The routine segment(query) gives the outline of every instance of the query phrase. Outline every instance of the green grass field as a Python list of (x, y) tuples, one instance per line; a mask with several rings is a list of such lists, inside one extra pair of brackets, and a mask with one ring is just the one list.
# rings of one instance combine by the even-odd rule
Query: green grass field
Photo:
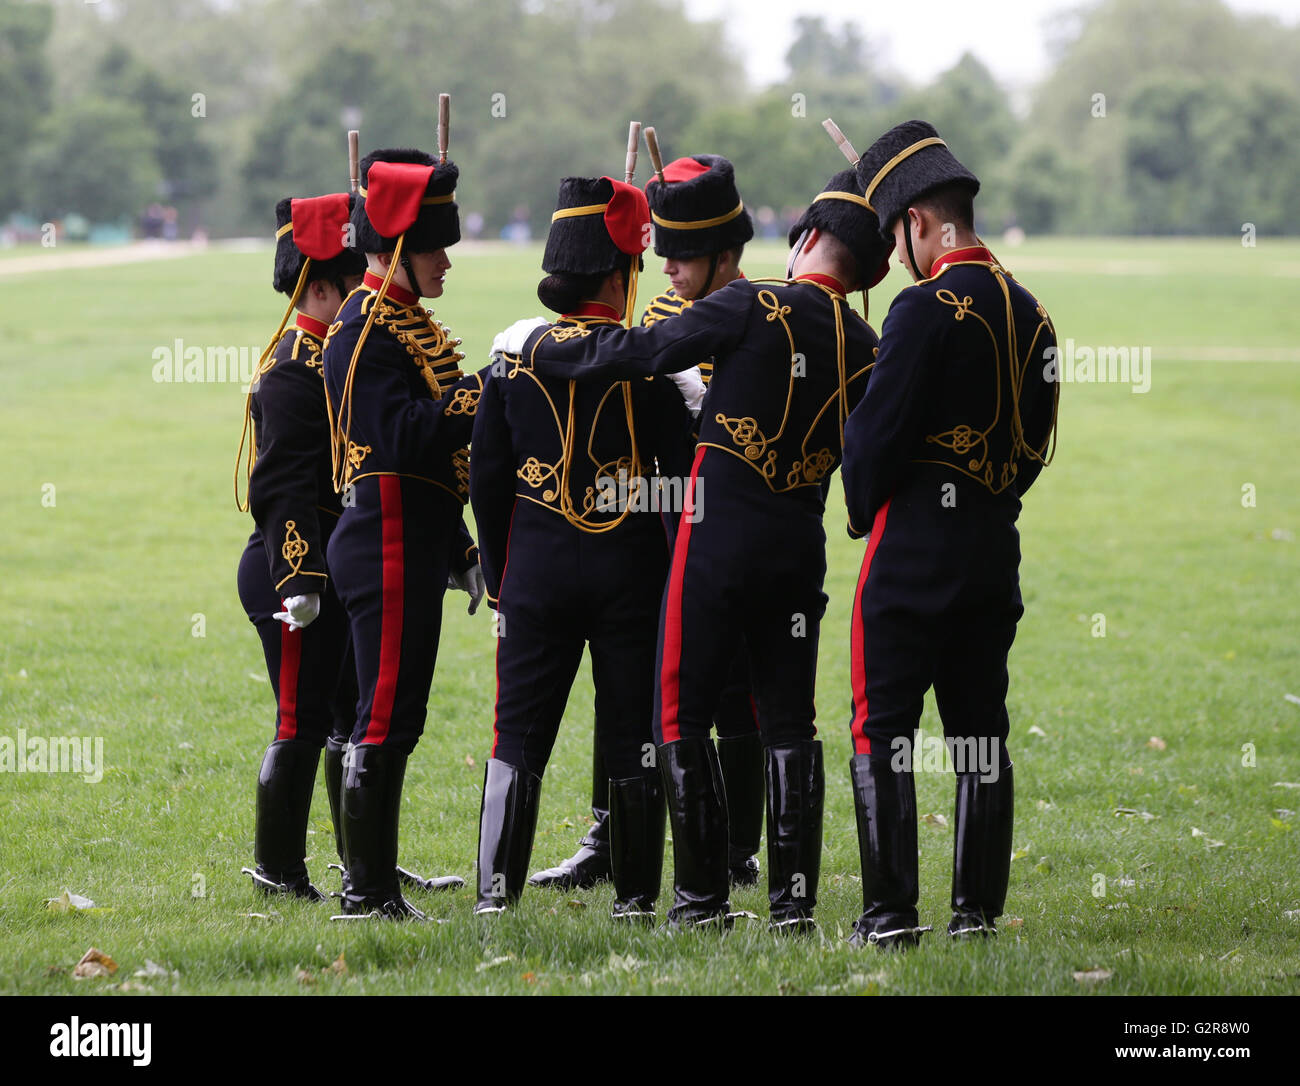
[[(168, 262), (4, 276), (0, 339), (0, 420), (12, 464), (0, 499), (0, 736), (102, 736), (106, 769), (95, 785), (69, 774), (0, 773), (0, 993), (110, 991), (152, 959), (178, 976), (129, 984), (178, 993), (1116, 993), (1300, 994), (1300, 703), (1300, 637), (1294, 592), (1300, 579), (1300, 352), (1300, 243), (1049, 240), (998, 253), (1052, 312), (1062, 342), (1152, 347), (1151, 391), (1120, 384), (1070, 384), (1063, 388), (1058, 457), (1029, 496), (1021, 522), (1026, 612), (1013, 653), (1010, 706), (1017, 785), (1016, 855), (1002, 937), (992, 945), (950, 946), (941, 935), (903, 957), (855, 951), (842, 941), (862, 906), (849, 776), (849, 609), (863, 546), (846, 538), (838, 497), (828, 512), (830, 606), (823, 629), (818, 695), (829, 795), (817, 940), (777, 941), (752, 922), (725, 936), (617, 930), (607, 918), (610, 888), (566, 896), (529, 890), (515, 912), (486, 924), (471, 916), (472, 891), (417, 901), (444, 924), (330, 924), (328, 906), (265, 902), (238, 872), (252, 857), (254, 783), (274, 715), (258, 642), (237, 601), (234, 571), (251, 522), (233, 507), (231, 478), (244, 394), (237, 383), (156, 383), (155, 348), (262, 345), (280, 315), (268, 253), (212, 253)], [(402, 858), (419, 871), (472, 876), (482, 772), (490, 741), (494, 682), (489, 614), (465, 615), (463, 594), (451, 594), (425, 735), (408, 768)], [(540, 247), (457, 253), (439, 311), (477, 362), (501, 326), (535, 312)], [(592, 716), (590, 679), (583, 668), (544, 784), (533, 869), (570, 854), (585, 823)], [(923, 923), (946, 924), (953, 832), (936, 817), (920, 826)], [(308, 861), (319, 885), (336, 889), (328, 808), (318, 791)], [(952, 775), (918, 774), (919, 810), (952, 821)], [(71, 966), (94, 944), (122, 965), (114, 979), (74, 981)], [(754, 245), (744, 265), (751, 277), (780, 271), (782, 251)], [(100, 911), (70, 915), (45, 908), (64, 889), (93, 898)], [(871, 298), (876, 328), (904, 275), (897, 268)], [(766, 916), (765, 890), (737, 891), (732, 903)], [(652, 264), (641, 297), (664, 282)], [(1073, 977), (1090, 969), (1110, 972), (1094, 984)], [(930, 701), (922, 727), (941, 731)], [(660, 910), (671, 902), (669, 864)], [(347, 972), (325, 970), (343, 954)]]

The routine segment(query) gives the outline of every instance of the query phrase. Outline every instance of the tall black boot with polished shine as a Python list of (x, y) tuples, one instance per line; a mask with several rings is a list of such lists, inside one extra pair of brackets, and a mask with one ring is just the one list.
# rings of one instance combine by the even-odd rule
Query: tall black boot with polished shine
[(813, 740), (766, 748), (765, 756), (768, 874), (770, 913), (769, 930), (781, 933), (800, 933), (815, 930), (813, 911), (816, 904), (821, 862), (824, 803), (824, 772), (821, 742)]
[(726, 800), (716, 749), (708, 737), (690, 737), (663, 744), (658, 750), (673, 840), (674, 862), (674, 903), (667, 916), (670, 927), (692, 927), (706, 925), (730, 926), (727, 820)]
[(1003, 912), (1009, 880), (1014, 816), (1014, 784), (1012, 766), (1002, 766), (995, 781), (982, 781), (980, 773), (962, 773), (957, 775), (954, 829), (954, 856), (951, 904), (954, 912), (947, 931), (955, 938), (979, 938), (996, 934), (995, 920)]
[(616, 921), (652, 921), (655, 917), (655, 904), (661, 888), (665, 841), (665, 823), (666, 805), (662, 780), (657, 773), (651, 776), (609, 781), (611, 852), (615, 898), (611, 915)]
[(920, 928), (917, 909), (919, 895), (916, 804), (913, 772), (894, 770), (890, 758), (875, 758), (860, 753), (850, 760), (862, 873), (864, 911), (854, 925), (854, 933), (848, 941), (855, 946), (874, 945), (881, 949), (916, 945), (926, 928)]
[(517, 901), (522, 894), (533, 844), (539, 807), (541, 780), (534, 775), (493, 757), (486, 763), (480, 817), (477, 882), (478, 894), (474, 914), (499, 913)]
[(316, 744), (303, 740), (275, 740), (266, 749), (260, 768), (256, 794), (255, 869), (241, 869), (251, 876), (258, 889), (267, 894), (284, 894), (316, 901), (324, 900), (324, 895), (311, 884), (305, 862), (307, 825), (320, 751)]
[(764, 750), (760, 734), (756, 731), (751, 735), (717, 738), (716, 743), (728, 808), (729, 832), (728, 858), (731, 886), (751, 886), (757, 883), (760, 871), (756, 855), (760, 849), (764, 814)]

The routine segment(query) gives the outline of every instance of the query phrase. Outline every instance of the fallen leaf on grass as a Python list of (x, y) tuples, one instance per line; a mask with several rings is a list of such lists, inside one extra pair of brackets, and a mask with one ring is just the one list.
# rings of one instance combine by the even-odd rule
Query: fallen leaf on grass
[(295, 979), (298, 984), (305, 986), (314, 985), (317, 981), (316, 975), (300, 967), (295, 969)]
[(1290, 693), (1285, 694), (1285, 700), (1294, 704), (1300, 705), (1300, 696)]
[(1167, 749), (1167, 742), (1158, 736), (1152, 736), (1145, 745), (1149, 748), (1159, 751), (1163, 751)]
[(73, 979), (85, 979), (111, 976), (116, 973), (119, 967), (113, 959), (96, 948), (91, 946), (73, 969)]
[(1224, 847), (1225, 842), (1211, 838), (1202, 831), (1197, 828), (1193, 827), (1190, 836), (1204, 838), (1206, 844), (1208, 848), (1213, 848)]
[(1024, 918), (1016, 916), (1009, 916), (1002, 922), (1005, 928), (1014, 930), (1022, 927), (1024, 923)]
[(1073, 972), (1073, 979), (1082, 985), (1091, 986), (1106, 982), (1113, 976), (1113, 971), (1105, 968), (1093, 968), (1088, 970)]
[(523, 974), (522, 975), (521, 979), (530, 984), (535, 984), (537, 980), (536, 974), (530, 971)]
[(1031, 847), (1027, 845), (1013, 851), (1011, 855), (1011, 861), (1022, 859), (1028, 855)]
[(949, 825), (945, 816), (941, 814), (926, 813), (921, 820), (927, 825), (939, 828), (945, 828)]
[(1273, 783), (1272, 787), (1276, 787), (1292, 789), (1300, 789), (1300, 782), (1288, 782), (1280, 781)]
[(57, 898), (47, 899), (46, 906), (51, 911), (62, 913), (89, 910), (95, 908), (95, 903), (90, 899), (66, 890)]
[(508, 954), (494, 958), (489, 961), (479, 963), (476, 967), (476, 972), (482, 972), (497, 967), (515, 959), (513, 954)]
[(1045, 856), (1039, 858), (1035, 866), (1035, 870), (1044, 874), (1051, 874), (1053, 870), (1053, 865), (1050, 857)]
[(1270, 823), (1274, 828), (1284, 832), (1289, 832), (1291, 829), (1291, 824), (1284, 820), (1276, 818), (1270, 818)]
[(338, 976), (347, 975), (349, 971), (345, 961), (344, 953), (341, 952), (337, 959), (324, 969), (324, 971)]
[(472, 756), (467, 754), (464, 759), (466, 766), (472, 768), (476, 766), (476, 762)]
[(587, 903), (577, 899), (569, 899), (566, 903), (569, 908), (576, 909), (583, 909), (587, 908)]
[(1034, 725), (1028, 729), (1028, 734), (1043, 738), (1047, 738), (1047, 734), (1041, 727)]

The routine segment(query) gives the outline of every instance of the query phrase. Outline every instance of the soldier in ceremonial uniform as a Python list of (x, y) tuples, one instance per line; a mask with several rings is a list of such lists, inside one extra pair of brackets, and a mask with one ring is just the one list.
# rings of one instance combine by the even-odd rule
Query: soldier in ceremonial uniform
[[(742, 277), (740, 262), (745, 243), (753, 237), (753, 223), (737, 191), (732, 163), (720, 155), (700, 155), (677, 159), (664, 167), (662, 182), (655, 174), (645, 186), (654, 228), (654, 251), (666, 260), (663, 269), (673, 285), (648, 303), (641, 324), (648, 325), (677, 314), (696, 301)], [(737, 642), (729, 678), (716, 710), (717, 747), (728, 805), (730, 877), (733, 885), (754, 885), (760, 871), (755, 857), (760, 845), (764, 805), (762, 745), (748, 678), (748, 663)], [(567, 889), (592, 885), (608, 875), (608, 780), (596, 743), (594, 757), (592, 811), (595, 821), (573, 857), (532, 877), (529, 884)], [(712, 373), (712, 359), (700, 359), (699, 371), (706, 387)], [(675, 515), (667, 520), (674, 537), (677, 526)]]
[(239, 597), (261, 640), (277, 711), (275, 737), (262, 758), (256, 791), (255, 869), (244, 869), (261, 890), (321, 900), (305, 866), (307, 821), (321, 748), (333, 732), (350, 732), (356, 694), (345, 614), (327, 574), (326, 547), (342, 509), (330, 479), (330, 432), (322, 381), (322, 341), (343, 297), (360, 282), (366, 260), (343, 243), (350, 214), (350, 195), (343, 193), (308, 199), (284, 199), (278, 204), (273, 286), (291, 299), (281, 328), (296, 307), (296, 324), (274, 340), (249, 389), (240, 457), (247, 437), (250, 466), (236, 463), (236, 473), (248, 471), (248, 506), (256, 524), (238, 567)]
[(773, 931), (810, 930), (819, 876), (824, 785), (820, 742), (815, 739), (814, 683), (825, 568), (824, 497), (839, 459), (844, 420), (865, 389), (876, 337), (845, 297), (883, 274), (888, 253), (852, 169), (833, 177), (791, 232), (790, 280), (737, 280), (675, 316), (646, 328), (610, 332), (600, 340), (529, 337), (524, 350), (536, 372), (550, 376), (629, 376), (674, 372), (712, 355), (715, 366), (700, 418), (699, 441), (661, 615), (655, 722), (674, 844), (676, 900), (668, 919), (676, 925), (730, 924), (726, 802), (716, 750), (709, 737), (737, 637), (744, 638), (764, 748), (767, 790), (768, 888)]
[(422, 733), (439, 640), (443, 599), (455, 555), (462, 565), (474, 559), (465, 546), (461, 512), (468, 495), (468, 445), (482, 377), (461, 374), (459, 344), (419, 301), (421, 297), (440, 297), (449, 263), (445, 250), (459, 239), (455, 165), (414, 150), (382, 150), (362, 159), (360, 197), (351, 215), (358, 249), (367, 254), (368, 268), (361, 287), (349, 295), (330, 329), (324, 353), (325, 378), (334, 431), (334, 484), (345, 495), (343, 515), (329, 545), (328, 561), (352, 631), (359, 693), (350, 754), (342, 770), (341, 815), (345, 860), (343, 914), (423, 917), (401, 896), (396, 868), (399, 811), (406, 761)]
[(1057, 342), (1048, 313), (980, 243), (973, 230), (973, 200), (980, 183), (950, 152), (931, 124), (911, 120), (882, 135), (857, 164), (865, 195), (916, 283), (898, 294), (884, 323), (877, 363), (866, 395), (845, 425), (844, 479), (851, 534), (869, 534), (855, 601), (852, 640), (854, 788), (863, 876), (864, 909), (851, 942), (885, 947), (913, 945), (923, 932), (918, 915), (917, 819), (910, 747), (926, 690), (932, 685), (957, 772), (951, 936), (991, 936), (1007, 892), (1013, 821), (1013, 767), (1007, 752), (1007, 657), (1020, 615), (1018, 518), (1022, 497), (1047, 462), (1059, 386), (1044, 378), (1043, 353)]
[[(608, 777), (611, 866), (616, 895), (615, 919), (652, 918), (661, 880), (664, 839), (664, 794), (651, 750), (656, 634), (669, 553), (664, 524), (649, 499), (656, 456), (676, 463), (689, 446), (693, 418), (674, 384), (666, 379), (580, 382), (538, 378), (519, 355), (503, 355), (485, 386), (474, 428), (471, 497), (480, 535), (488, 596), (498, 610), (497, 695), (492, 756), (487, 762), (480, 822), (477, 913), (499, 912), (520, 896), (532, 847), (541, 782), (585, 643), (590, 647), (595, 688), (596, 740)], [(542, 341), (580, 339), (598, 347), (631, 311), (650, 218), (644, 194), (634, 186), (608, 178), (564, 178), (545, 251), (539, 299), (562, 317), (539, 334)]]

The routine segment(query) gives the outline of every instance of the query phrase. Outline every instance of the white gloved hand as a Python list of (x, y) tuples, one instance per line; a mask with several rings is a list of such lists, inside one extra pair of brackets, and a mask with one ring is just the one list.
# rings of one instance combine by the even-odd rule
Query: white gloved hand
[(320, 609), (320, 596), (317, 592), (285, 598), (281, 605), (286, 609), (275, 613), (273, 617), (289, 626), (290, 630), (303, 629), (318, 617)]
[(467, 592), (471, 598), (467, 611), (469, 615), (475, 614), (485, 594), (485, 581), (480, 564), (476, 564), (462, 574), (453, 572), (449, 574), (448, 587), (454, 589)]
[(699, 367), (695, 366), (680, 372), (667, 375), (677, 387), (688, 409), (694, 417), (699, 415), (706, 389), (702, 379)]
[(520, 319), (494, 337), (489, 357), (494, 361), (504, 354), (519, 354), (523, 349), (528, 337), (535, 329), (549, 325), (549, 321), (542, 317)]

